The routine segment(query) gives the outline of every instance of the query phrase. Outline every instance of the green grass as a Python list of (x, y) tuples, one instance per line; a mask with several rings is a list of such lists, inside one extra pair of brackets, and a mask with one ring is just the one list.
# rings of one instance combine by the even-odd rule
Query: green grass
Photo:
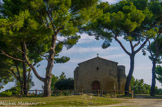
[[(12, 105), (9, 106), (15, 105), (14, 104), (19, 105), (19, 103), (23, 103), (24, 105), (24, 106), (28, 104), (31, 106), (30, 104), (33, 103), (32, 107), (33, 106), (35, 105), (33, 104), (37, 104), (34, 106), (45, 107), (58, 107), (63, 106), (61, 107), (66, 107), (71, 106), (69, 107), (82, 106), (90, 106), (107, 105), (120, 103), (124, 102), (123, 101), (111, 98), (99, 97), (84, 95), (80, 96), (65, 96), (49, 97), (25, 97), (21, 98), (15, 97), (0, 97), (0, 105), (5, 104), (9, 104), (9, 103), (11, 104), (12, 102)], [(21, 106), (23, 105), (21, 104), (20, 104)], [(24, 104), (25, 103), (27, 104)]]

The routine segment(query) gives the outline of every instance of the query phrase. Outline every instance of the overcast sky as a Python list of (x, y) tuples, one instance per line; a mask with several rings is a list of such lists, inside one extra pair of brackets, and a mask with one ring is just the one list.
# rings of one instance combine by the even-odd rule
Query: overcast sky
[[(73, 74), (74, 70), (77, 66), (77, 64), (86, 60), (93, 58), (97, 56), (97, 53), (99, 53), (99, 56), (106, 59), (118, 62), (118, 65), (124, 65), (126, 68), (126, 75), (128, 74), (129, 66), (129, 56), (126, 54), (124, 52), (121, 48), (116, 41), (113, 40), (110, 47), (106, 49), (102, 49), (101, 46), (103, 42), (103, 40), (101, 40), (97, 41), (92, 35), (92, 37), (87, 35), (88, 34), (83, 34), (82, 33), (81, 38), (77, 44), (72, 48), (68, 50), (67, 50), (64, 48), (60, 55), (61, 57), (62, 55), (70, 57), (71, 60), (68, 62), (64, 64), (55, 64), (52, 72), (53, 74), (58, 76), (63, 72), (65, 72), (66, 76), (69, 77), (74, 77)], [(144, 79), (144, 82), (148, 84), (151, 84), (151, 74), (152, 64), (150, 60), (149, 61), (148, 56), (143, 56), (141, 51), (136, 55), (135, 60), (135, 67), (133, 76), (138, 79)], [(38, 70), (40, 75), (43, 76), (45, 75), (45, 70), (47, 65), (47, 61), (43, 61), (39, 64), (41, 64), (37, 70)], [(33, 78), (35, 85), (32, 89), (43, 89), (41, 88), (43, 84), (41, 81), (40, 81), (33, 75)], [(110, 4), (118, 2), (120, 0), (102, 0), (104, 1), (108, 1)], [(129, 48), (130, 50), (128, 43), (123, 40), (121, 38), (121, 40), (128, 50)], [(12, 82), (5, 87), (5, 89), (11, 87), (15, 85)], [(161, 85), (157, 80), (157, 86), (160, 87), (161, 87)]]

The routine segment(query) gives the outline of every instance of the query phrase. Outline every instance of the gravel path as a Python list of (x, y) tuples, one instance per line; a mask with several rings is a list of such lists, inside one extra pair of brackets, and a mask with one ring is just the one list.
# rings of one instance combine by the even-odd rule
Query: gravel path
[(118, 104), (111, 105), (99, 106), (100, 107), (162, 107), (162, 99), (148, 99), (143, 98), (139, 99), (129, 99), (125, 101), (127, 102)]

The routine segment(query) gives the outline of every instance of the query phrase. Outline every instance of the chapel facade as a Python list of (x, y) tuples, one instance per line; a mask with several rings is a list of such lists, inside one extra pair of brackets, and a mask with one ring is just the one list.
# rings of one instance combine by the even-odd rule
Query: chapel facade
[(102, 90), (106, 92), (110, 93), (114, 91), (115, 91), (118, 93), (124, 93), (125, 84), (126, 80), (125, 70), (125, 66), (121, 65), (118, 65), (118, 63), (113, 61), (108, 60), (97, 56), (97, 57), (91, 59), (83, 62), (79, 63), (74, 72), (74, 88), (75, 94), (79, 94), (82, 91), (86, 92), (90, 92), (98, 90)]

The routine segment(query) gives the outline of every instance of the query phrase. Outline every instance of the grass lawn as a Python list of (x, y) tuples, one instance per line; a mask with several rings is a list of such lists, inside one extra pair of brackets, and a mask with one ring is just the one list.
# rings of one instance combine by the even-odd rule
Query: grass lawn
[(28, 106), (26, 105), (31, 106), (35, 106), (33, 105), (41, 107), (43, 106), (46, 107), (54, 107), (52, 106), (57, 107), (55, 106), (59, 107), (61, 106), (64, 107), (71, 106), (69, 107), (82, 106), (91, 106), (106, 105), (120, 103), (124, 102), (123, 101), (112, 98), (100, 97), (91, 96), (85, 95), (81, 95), (83, 96), (64, 96), (48, 97), (24, 97), (20, 98), (16, 97), (0, 97), (0, 105), (13, 106)]

